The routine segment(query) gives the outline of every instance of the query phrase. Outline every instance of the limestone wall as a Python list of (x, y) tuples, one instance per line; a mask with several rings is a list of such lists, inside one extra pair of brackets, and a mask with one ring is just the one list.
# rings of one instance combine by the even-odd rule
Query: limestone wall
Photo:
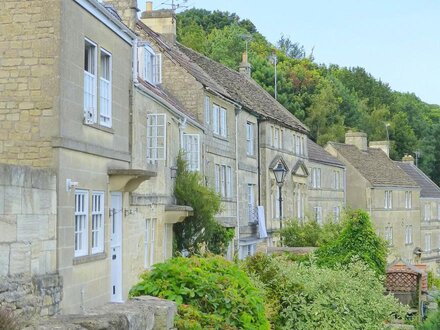
[(30, 165), (37, 167), (51, 166), (53, 159), (51, 149), (51, 137), (56, 134), (59, 86), (58, 82), (59, 62), (58, 50), (59, 46), (60, 22), (60, 9), (61, 1), (21, 0), (1, 0), (0, 5), (0, 142), (0, 162), (13, 164)]
[(28, 167), (0, 164), (0, 303), (0, 307), (11, 309), (23, 319), (27, 319), (35, 315), (52, 315), (57, 312), (62, 292), (62, 280), (56, 273), (56, 177), (52, 170), (38, 169), (32, 169)]

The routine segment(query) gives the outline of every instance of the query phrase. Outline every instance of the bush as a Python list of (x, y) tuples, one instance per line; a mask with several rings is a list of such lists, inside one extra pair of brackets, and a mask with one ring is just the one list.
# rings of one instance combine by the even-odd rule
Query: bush
[(260, 254), (245, 260), (243, 266), (250, 276), (261, 283), (265, 290), (265, 301), (270, 309), (269, 317), (272, 325), (275, 329), (378, 329), (383, 329), (385, 323), (393, 313), (403, 314), (402, 306), (391, 296), (385, 296), (381, 281), (376, 277), (374, 272), (359, 260), (354, 260), (351, 264), (334, 269), (320, 268), (314, 264), (307, 266), (289, 261), (286, 256), (271, 257)]
[(309, 221), (301, 222), (295, 219), (285, 221), (285, 226), (279, 232), (285, 246), (294, 247), (316, 247), (334, 240), (339, 234), (342, 228), (342, 224), (337, 223), (327, 222), (321, 227), (316, 221)]
[(368, 214), (361, 209), (356, 211), (352, 211), (347, 214), (347, 218), (344, 222), (345, 224), (340, 235), (337, 239), (322, 246), (315, 251), (316, 260), (318, 265), (322, 266), (331, 267), (350, 264), (353, 257), (357, 256), (373, 270), (379, 275), (385, 274), (387, 250), (386, 242), (378, 236), (373, 228)]
[(419, 330), (436, 330), (440, 329), (440, 311), (436, 310), (438, 311), (435, 311), (429, 312), (427, 317), (425, 321), (416, 328)]
[(196, 254), (200, 253), (202, 247), (216, 254), (224, 254), (230, 242), (234, 236), (234, 230), (225, 228), (217, 223), (215, 216), (220, 210), (221, 203), (220, 196), (207, 186), (203, 185), (201, 175), (197, 172), (193, 172), (188, 170), (186, 161), (184, 159), (182, 154), (179, 154), (177, 161), (177, 174), (174, 194), (179, 205), (185, 205), (193, 207), (193, 215), (186, 218), (183, 222), (174, 224), (173, 228), (175, 235), (175, 240), (177, 251), (187, 250), (192, 254)]
[(141, 277), (141, 281), (130, 290), (130, 296), (150, 295), (175, 301), (179, 306), (179, 316), (177, 323), (178, 329), (270, 329), (265, 313), (261, 291), (255, 287), (247, 275), (236, 265), (219, 256), (215, 257), (203, 258), (193, 256), (189, 258), (173, 258), (164, 263), (156, 264), (152, 271), (144, 273)]

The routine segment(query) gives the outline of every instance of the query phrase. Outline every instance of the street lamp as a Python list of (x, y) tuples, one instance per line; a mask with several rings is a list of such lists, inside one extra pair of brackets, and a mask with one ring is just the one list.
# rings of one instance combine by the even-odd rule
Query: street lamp
[(273, 65), (274, 63), (274, 96), (277, 101), (277, 67), (278, 59), (276, 54), (274, 52), (273, 54), (269, 56), (269, 60), (270, 60)]
[(274, 169), (273, 167), (273, 171), (275, 178), (277, 184), (279, 189), (279, 205), (280, 225), (280, 229), (282, 229), (282, 188), (287, 172), (287, 170), (281, 161), (280, 161)]
[(388, 144), (390, 143), (389, 138), (389, 134), (388, 127), (390, 127), (390, 124), (386, 122), (384, 124), (386, 129), (387, 139)]

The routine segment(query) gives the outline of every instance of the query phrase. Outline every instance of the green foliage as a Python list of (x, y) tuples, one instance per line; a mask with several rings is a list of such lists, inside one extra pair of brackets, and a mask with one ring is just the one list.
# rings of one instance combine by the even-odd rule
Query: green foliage
[(234, 230), (225, 228), (218, 224), (214, 217), (220, 210), (221, 201), (219, 195), (215, 193), (212, 189), (203, 185), (202, 180), (198, 172), (192, 172), (188, 170), (186, 162), (180, 153), (177, 160), (177, 174), (174, 192), (178, 204), (190, 206), (193, 208), (193, 215), (186, 218), (183, 222), (174, 224), (173, 228), (175, 235), (175, 239), (177, 251), (187, 250), (191, 253), (199, 253), (202, 247), (206, 248), (210, 251), (217, 254), (224, 254), (230, 241), (234, 236)]
[(280, 235), (283, 241), (283, 244), (290, 247), (317, 247), (332, 241), (334, 241), (339, 234), (342, 228), (342, 224), (328, 221), (321, 227), (316, 221), (309, 221), (301, 222), (296, 219), (292, 219), (284, 222), (284, 226), (280, 231)]
[(440, 278), (435, 275), (432, 271), (428, 271), (428, 288), (431, 290), (435, 288), (438, 290), (440, 289)]
[[(438, 310), (434, 311), (428, 312), (427, 318), (418, 326), (417, 327), (418, 330), (436, 330), (440, 329), (440, 311)], [(440, 301), (437, 302), (440, 303)]]
[(245, 47), (244, 34), (252, 37), (249, 44), (249, 60), (252, 65), (252, 78), (274, 96), (274, 66), (268, 59), (269, 55), (275, 52), (278, 58), (277, 73), (277, 86), (278, 101), (287, 109), (311, 128), (311, 135), (317, 143), (323, 145), (328, 141), (343, 142), (345, 130), (351, 129), (363, 131), (368, 134), (370, 141), (387, 139), (385, 123), (389, 123), (389, 137), (392, 142), (391, 159), (400, 160), (403, 155), (407, 153), (414, 155), (417, 150), (421, 151), (420, 168), (440, 185), (440, 140), (431, 138), (440, 132), (440, 106), (425, 103), (413, 94), (393, 91), (388, 84), (377, 79), (360, 67), (347, 68), (334, 65), (325, 66), (316, 64), (311, 56), (306, 57), (304, 47), (288, 37), (282, 36), (276, 45), (272, 45), (257, 30), (250, 20), (242, 20), (234, 13), (196, 9), (191, 9), (178, 14), (178, 41), (236, 70), (241, 60), (241, 55)]
[(346, 217), (345, 224), (340, 235), (335, 241), (331, 241), (319, 248), (315, 252), (317, 259), (316, 261), (318, 265), (328, 267), (337, 267), (340, 265), (349, 265), (354, 257), (358, 257), (378, 275), (383, 275), (385, 272), (387, 249), (385, 241), (378, 236), (372, 226), (368, 213), (362, 210), (348, 212)]
[(179, 316), (177, 323), (178, 329), (269, 329), (269, 324), (265, 314), (262, 295), (261, 291), (255, 287), (247, 275), (236, 265), (219, 256), (215, 257), (203, 258), (198, 257), (184, 258), (180, 257), (171, 259), (164, 263), (156, 264), (152, 271), (144, 273), (141, 277), (141, 281), (130, 290), (130, 296), (150, 295), (175, 301), (179, 306)]
[(349, 265), (337, 267), (333, 269), (321, 268), (314, 264), (308, 266), (289, 261), (285, 256), (270, 257), (260, 254), (245, 260), (243, 267), (255, 280), (260, 282), (265, 291), (265, 301), (270, 310), (269, 316), (272, 326), (276, 329), (367, 329), (384, 329), (384, 323), (391, 318), (391, 314), (403, 315), (403, 309), (392, 296), (383, 295), (384, 289), (381, 282), (370, 268), (358, 260), (353, 260)]

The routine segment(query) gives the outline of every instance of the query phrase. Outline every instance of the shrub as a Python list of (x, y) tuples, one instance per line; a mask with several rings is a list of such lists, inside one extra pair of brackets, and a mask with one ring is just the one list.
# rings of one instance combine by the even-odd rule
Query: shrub
[(195, 254), (200, 253), (200, 248), (203, 247), (216, 254), (225, 254), (229, 243), (235, 235), (233, 229), (227, 229), (217, 223), (214, 217), (220, 210), (221, 203), (219, 195), (215, 193), (212, 189), (202, 184), (202, 178), (198, 172), (192, 172), (188, 170), (186, 161), (180, 153), (177, 160), (177, 174), (174, 194), (179, 205), (185, 205), (193, 207), (193, 215), (186, 218), (183, 222), (174, 224), (173, 228), (175, 235), (175, 239), (176, 247), (178, 251), (186, 250)]
[(354, 260), (351, 264), (332, 269), (321, 268), (314, 264), (307, 266), (289, 261), (286, 256), (279, 256), (271, 257), (260, 254), (245, 260), (243, 266), (252, 277), (261, 282), (265, 290), (265, 301), (270, 307), (270, 320), (274, 329), (384, 329), (384, 323), (390, 318), (392, 313), (402, 314), (403, 310), (395, 298), (383, 294), (384, 289), (380, 280), (376, 277), (374, 272), (359, 260)]
[(268, 329), (269, 325), (265, 313), (261, 291), (255, 287), (247, 275), (236, 265), (219, 256), (215, 257), (203, 258), (193, 256), (189, 258), (173, 258), (164, 263), (156, 264), (152, 271), (144, 273), (141, 277), (141, 281), (130, 290), (130, 296), (150, 295), (175, 301), (179, 306), (179, 317), (177, 323), (179, 329)]
[(337, 239), (322, 246), (315, 251), (317, 264), (321, 266), (332, 267), (350, 264), (353, 257), (357, 256), (366, 264), (379, 275), (385, 274), (387, 250), (385, 241), (378, 236), (373, 228), (368, 214), (361, 209), (356, 211), (350, 211), (347, 215), (344, 226), (340, 235)]
[(342, 224), (337, 223), (327, 222), (321, 227), (316, 221), (310, 221), (300, 222), (295, 219), (285, 221), (285, 226), (280, 231), (280, 235), (283, 241), (283, 244), (290, 247), (316, 247), (334, 240), (339, 234), (342, 228)]
[(440, 329), (440, 311), (436, 310), (428, 313), (426, 320), (421, 323), (417, 328), (419, 330), (436, 330)]

